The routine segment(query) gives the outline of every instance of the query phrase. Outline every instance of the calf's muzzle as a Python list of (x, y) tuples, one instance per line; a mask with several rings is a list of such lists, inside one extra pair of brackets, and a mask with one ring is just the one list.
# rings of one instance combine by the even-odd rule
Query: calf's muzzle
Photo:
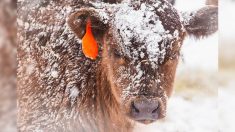
[(132, 101), (131, 103), (131, 107), (130, 110), (131, 108), (130, 114), (131, 118), (141, 123), (148, 124), (153, 122), (157, 120), (159, 116), (159, 111), (160, 113), (159, 108), (160, 106), (158, 100), (154, 99), (140, 98), (142, 99), (137, 99)]

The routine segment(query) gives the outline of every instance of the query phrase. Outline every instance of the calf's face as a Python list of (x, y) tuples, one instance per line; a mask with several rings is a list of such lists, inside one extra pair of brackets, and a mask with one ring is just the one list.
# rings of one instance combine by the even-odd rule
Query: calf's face
[[(72, 15), (68, 22), (73, 31), (81, 38), (84, 35), (87, 18), (93, 20), (93, 32), (96, 39), (102, 47), (102, 52), (100, 53), (101, 63), (106, 72), (108, 80), (110, 84), (112, 92), (120, 106), (120, 110), (131, 119), (146, 124), (165, 117), (166, 111), (167, 100), (172, 91), (175, 73), (178, 61), (181, 46), (186, 33), (200, 37), (209, 35), (217, 30), (217, 20), (212, 22), (208, 20), (217, 19), (217, 7), (207, 7), (202, 9), (197, 12), (193, 13), (184, 14), (184, 19), (168, 2), (162, 1), (158, 1), (154, 3), (126, 4), (119, 4), (108, 13), (110, 17), (107, 22), (103, 22), (98, 12), (93, 9), (84, 9)], [(75, 18), (81, 20), (77, 25), (73, 22)], [(204, 10), (211, 12), (206, 15)], [(200, 26), (200, 22), (205, 24)]]
[(143, 4), (138, 7), (126, 6), (119, 8), (111, 19), (109, 24), (111, 27), (104, 36), (104, 48), (102, 56), (107, 69), (108, 78), (114, 93), (116, 93), (116, 99), (120, 102), (122, 110), (131, 118), (137, 121), (145, 123), (149, 123), (165, 116), (166, 104), (167, 99), (171, 93), (176, 68), (178, 61), (179, 50), (185, 33), (179, 17), (175, 10), (169, 4), (165, 4), (166, 8), (163, 8), (159, 5), (160, 12), (157, 8), (147, 4)]

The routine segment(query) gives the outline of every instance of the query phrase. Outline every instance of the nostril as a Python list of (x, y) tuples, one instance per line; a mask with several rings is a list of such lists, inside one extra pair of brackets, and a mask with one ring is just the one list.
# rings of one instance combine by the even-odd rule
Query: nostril
[(155, 104), (155, 107), (152, 107), (156, 109), (153, 109), (152, 114), (157, 113), (158, 109), (159, 109), (159, 105), (157, 101)]
[(132, 109), (134, 112), (139, 113), (140, 112), (138, 108), (137, 109), (134, 103), (135, 102), (132, 102)]
[(153, 114), (157, 112), (158, 108), (157, 108), (153, 110), (152, 113)]

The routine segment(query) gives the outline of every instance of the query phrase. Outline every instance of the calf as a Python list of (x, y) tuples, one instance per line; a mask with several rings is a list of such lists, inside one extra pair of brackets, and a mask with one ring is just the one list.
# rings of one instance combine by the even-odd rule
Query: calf
[[(171, 96), (175, 73), (183, 40), (187, 34), (199, 38), (207, 36), (217, 31), (217, 7), (212, 6), (208, 6), (194, 12), (181, 14), (168, 2), (164, 0), (116, 1), (107, 1), (107, 3), (79, 1), (74, 0), (68, 1), (49, 1), (40, 0), (35, 2), (25, 1), (18, 2), (18, 12), (20, 15), (18, 19), (19, 31), (18, 39), (19, 43), (18, 54), (18, 106), (19, 110), (18, 125), (20, 131), (33, 131), (37, 130), (46, 131), (117, 131), (131, 131), (136, 121), (145, 124), (151, 123), (166, 116), (167, 99)], [(98, 57), (92, 58), (84, 54), (83, 39), (87, 31), (88, 24), (91, 25), (92, 36), (93, 36), (98, 45)]]

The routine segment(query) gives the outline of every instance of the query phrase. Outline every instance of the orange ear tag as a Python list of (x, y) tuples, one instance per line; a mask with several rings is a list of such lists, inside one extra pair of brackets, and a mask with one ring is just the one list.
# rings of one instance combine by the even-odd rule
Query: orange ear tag
[(98, 45), (92, 33), (91, 26), (91, 21), (89, 18), (86, 25), (86, 32), (83, 38), (82, 39), (82, 49), (85, 56), (93, 60), (95, 60), (98, 55)]

